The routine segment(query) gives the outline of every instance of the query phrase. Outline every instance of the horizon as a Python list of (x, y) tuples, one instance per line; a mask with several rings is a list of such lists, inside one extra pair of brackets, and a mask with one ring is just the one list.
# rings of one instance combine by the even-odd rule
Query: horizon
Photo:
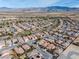
[(4, 7), (13, 8), (29, 8), (38, 7), (42, 7), (55, 6), (61, 6), (64, 7), (62, 6), (67, 7), (79, 7), (79, 0), (68, 0), (70, 1), (62, 0), (15, 0), (17, 1), (11, 0), (0, 0), (0, 7)]
[[(63, 7), (68, 8), (79, 8), (79, 7), (74, 7), (62, 6), (48, 6), (44, 7), (19, 7), (19, 8), (23, 8), (21, 9), (25, 8), (29, 9), (30, 8), (42, 8), (53, 7), (60, 7), (65, 8)], [(8, 8), (13, 8), (11, 7), (0, 7), (1, 8), (5, 8), (3, 9)], [(17, 8), (14, 9), (18, 9), (18, 7)]]

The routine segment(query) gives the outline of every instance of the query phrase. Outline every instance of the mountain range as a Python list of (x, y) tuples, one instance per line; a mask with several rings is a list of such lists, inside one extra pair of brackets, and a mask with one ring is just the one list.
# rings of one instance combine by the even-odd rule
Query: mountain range
[(58, 6), (51, 6), (47, 7), (40, 7), (34, 8), (36, 7), (32, 8), (10, 8), (4, 7), (0, 7), (0, 12), (79, 12), (79, 8), (72, 7), (68, 7)]

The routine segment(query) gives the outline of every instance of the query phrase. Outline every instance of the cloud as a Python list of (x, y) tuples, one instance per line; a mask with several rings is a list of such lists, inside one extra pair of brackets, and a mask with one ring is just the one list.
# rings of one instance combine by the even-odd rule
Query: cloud
[(54, 4), (60, 1), (61, 0), (38, 0), (38, 3), (36, 4), (40, 4), (44, 6), (44, 5), (47, 6), (51, 6), (49, 5)]
[(60, 0), (60, 1), (55, 4), (55, 5), (60, 6), (65, 6), (70, 7), (74, 7), (78, 5), (79, 5), (79, 0)]
[(50, 3), (55, 3), (61, 0), (40, 0), (41, 2)]
[(32, 7), (30, 6), (39, 7), (43, 7), (48, 6), (52, 4), (54, 4), (59, 1), (61, 0), (0, 0), (6, 4), (10, 5), (14, 5), (18, 6), (16, 5), (22, 6), (26, 5), (24, 6), (29, 6)]
[(61, 0), (2, 0), (0, 1), (7, 2), (12, 2), (16, 3), (17, 1), (17, 3), (24, 2), (29, 2), (29, 3), (33, 1), (35, 1), (32, 3), (36, 2), (35, 3), (37, 2), (41, 4), (41, 3), (44, 4), (48, 4), (55, 3)]
[(78, 7), (79, 9), (79, 4), (75, 5), (70, 7)]
[(61, 0), (40, 0), (40, 2), (46, 4), (46, 5), (58, 3), (57, 2)]
[(5, 6), (16, 7), (40, 7), (53, 6), (70, 6), (68, 7), (72, 6), (70, 7), (74, 6), (78, 7), (79, 5), (79, 0), (0, 0), (0, 6), (3, 6), (7, 7)]

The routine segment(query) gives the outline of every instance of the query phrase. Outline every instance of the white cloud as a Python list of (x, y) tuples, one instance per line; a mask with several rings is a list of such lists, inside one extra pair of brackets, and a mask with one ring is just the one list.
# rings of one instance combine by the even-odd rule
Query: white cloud
[[(0, 5), (6, 6), (10, 6), (19, 7), (23, 7), (21, 6), (26, 7), (44, 7), (52, 5), (56, 5), (54, 4), (58, 2), (62, 0), (0, 0), (0, 3), (3, 3), (1, 4)], [(5, 5), (5, 4), (6, 4), (7, 5)]]
[(60, 1), (61, 0), (40, 0), (39, 3), (41, 4), (45, 4), (46, 6), (49, 5), (54, 4)]
[(79, 3), (78, 5), (70, 6), (73, 7), (79, 7)]

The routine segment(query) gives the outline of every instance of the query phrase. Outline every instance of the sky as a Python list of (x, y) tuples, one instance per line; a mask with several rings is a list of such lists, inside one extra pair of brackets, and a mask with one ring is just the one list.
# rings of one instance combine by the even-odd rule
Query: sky
[(54, 6), (60, 6), (73, 7), (79, 7), (79, 0), (0, 0), (0, 7), (4, 7), (15, 8), (24, 8), (37, 7), (41, 7)]

